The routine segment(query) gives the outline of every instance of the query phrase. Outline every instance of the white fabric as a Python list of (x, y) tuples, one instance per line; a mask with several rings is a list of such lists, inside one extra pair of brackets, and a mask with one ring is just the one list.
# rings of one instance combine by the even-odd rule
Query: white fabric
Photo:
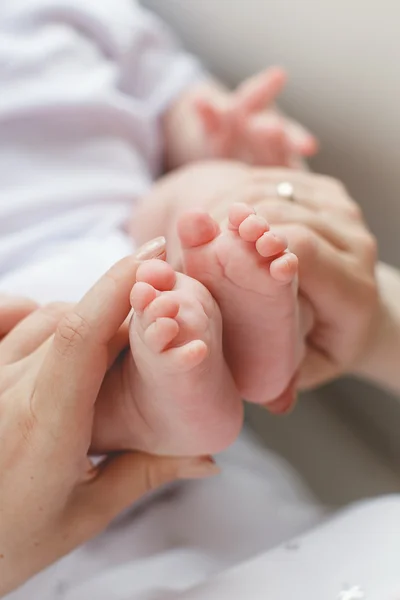
[(180, 600), (294, 600), (398, 600), (400, 596), (400, 571), (399, 567), (400, 545), (400, 497), (394, 496), (364, 503), (354, 507), (312, 532), (261, 556), (201, 586), (196, 590), (173, 597)]
[(185, 87), (202, 76), (202, 69), (194, 58), (179, 50), (171, 36), (161, 23), (131, 0), (1, 0), (0, 8), (0, 290), (35, 296), (40, 301), (77, 299), (114, 261), (132, 250), (132, 243), (119, 232), (131, 214), (134, 201), (147, 190), (160, 170), (162, 151), (159, 120), (168, 105)]
[(10, 595), (8, 600), (51, 600), (61, 598), (67, 600), (104, 600), (175, 599), (178, 592), (188, 589), (231, 566), (273, 547), (313, 526), (321, 520), (323, 512), (313, 501), (286, 463), (256, 445), (249, 436), (244, 436), (234, 447), (219, 459), (223, 474), (215, 479), (179, 485), (168, 489), (165, 496), (156, 497), (152, 502), (124, 515), (105, 533), (37, 577), (17, 592)]
[[(122, 230), (136, 199), (147, 190), (159, 171), (162, 149), (159, 127), (159, 116), (183, 88), (201, 76), (201, 69), (195, 60), (179, 50), (162, 25), (131, 0), (0, 0), (0, 291), (25, 294), (40, 300), (75, 300), (117, 259), (132, 250), (132, 243)], [(220, 460), (224, 475), (209, 481), (179, 485), (126, 513), (109, 530), (9, 595), (9, 600), (89, 600), (129, 600), (171, 598), (261, 551), (266, 550), (318, 523), (323, 515), (286, 464), (245, 438)]]

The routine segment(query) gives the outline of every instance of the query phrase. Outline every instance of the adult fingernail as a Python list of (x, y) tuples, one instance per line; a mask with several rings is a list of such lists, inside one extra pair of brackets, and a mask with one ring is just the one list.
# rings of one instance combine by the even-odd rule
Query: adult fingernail
[(178, 477), (181, 479), (201, 479), (211, 477), (217, 475), (221, 472), (219, 468), (212, 457), (206, 456), (207, 457), (202, 457), (191, 459), (187, 461), (183, 462), (179, 470)]
[(297, 403), (297, 393), (291, 397), (282, 398), (269, 404), (265, 405), (271, 414), (278, 415), (288, 415), (292, 413)]
[(143, 245), (136, 251), (135, 255), (138, 261), (142, 261), (161, 258), (165, 257), (166, 249), (166, 241), (164, 237), (158, 237), (148, 242)]
[(264, 407), (271, 413), (275, 415), (287, 415), (291, 413), (294, 409), (296, 405), (297, 401), (297, 381), (298, 377), (297, 373), (292, 380), (287, 388), (280, 397), (271, 402), (265, 404)]

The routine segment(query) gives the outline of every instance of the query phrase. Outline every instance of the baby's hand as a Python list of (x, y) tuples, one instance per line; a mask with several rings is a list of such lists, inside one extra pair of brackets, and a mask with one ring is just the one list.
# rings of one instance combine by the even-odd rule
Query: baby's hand
[(296, 167), (302, 157), (313, 155), (317, 150), (317, 142), (314, 136), (296, 122), (289, 119), (280, 114), (273, 103), (286, 83), (286, 74), (282, 69), (273, 67), (247, 80), (230, 94), (225, 93), (206, 95), (200, 92), (194, 99), (195, 106), (210, 145), (210, 154), (216, 158), (227, 158), (240, 160), (251, 164), (269, 166), (283, 166)]

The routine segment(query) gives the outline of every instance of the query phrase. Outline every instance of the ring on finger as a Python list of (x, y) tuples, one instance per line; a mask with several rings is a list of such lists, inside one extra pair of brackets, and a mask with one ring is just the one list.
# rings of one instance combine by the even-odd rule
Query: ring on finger
[(281, 198), (287, 200), (291, 202), (296, 202), (297, 200), (295, 193), (294, 187), (291, 183), (286, 181), (281, 181), (283, 182), (278, 183), (276, 187), (276, 192), (279, 198)]

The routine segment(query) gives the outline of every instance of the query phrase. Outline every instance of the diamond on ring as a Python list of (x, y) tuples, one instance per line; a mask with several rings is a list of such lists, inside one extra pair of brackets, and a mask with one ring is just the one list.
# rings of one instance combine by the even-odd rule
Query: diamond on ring
[(294, 188), (292, 184), (288, 182), (282, 182), (277, 185), (276, 190), (277, 193), (279, 197), (293, 202), (295, 201)]

